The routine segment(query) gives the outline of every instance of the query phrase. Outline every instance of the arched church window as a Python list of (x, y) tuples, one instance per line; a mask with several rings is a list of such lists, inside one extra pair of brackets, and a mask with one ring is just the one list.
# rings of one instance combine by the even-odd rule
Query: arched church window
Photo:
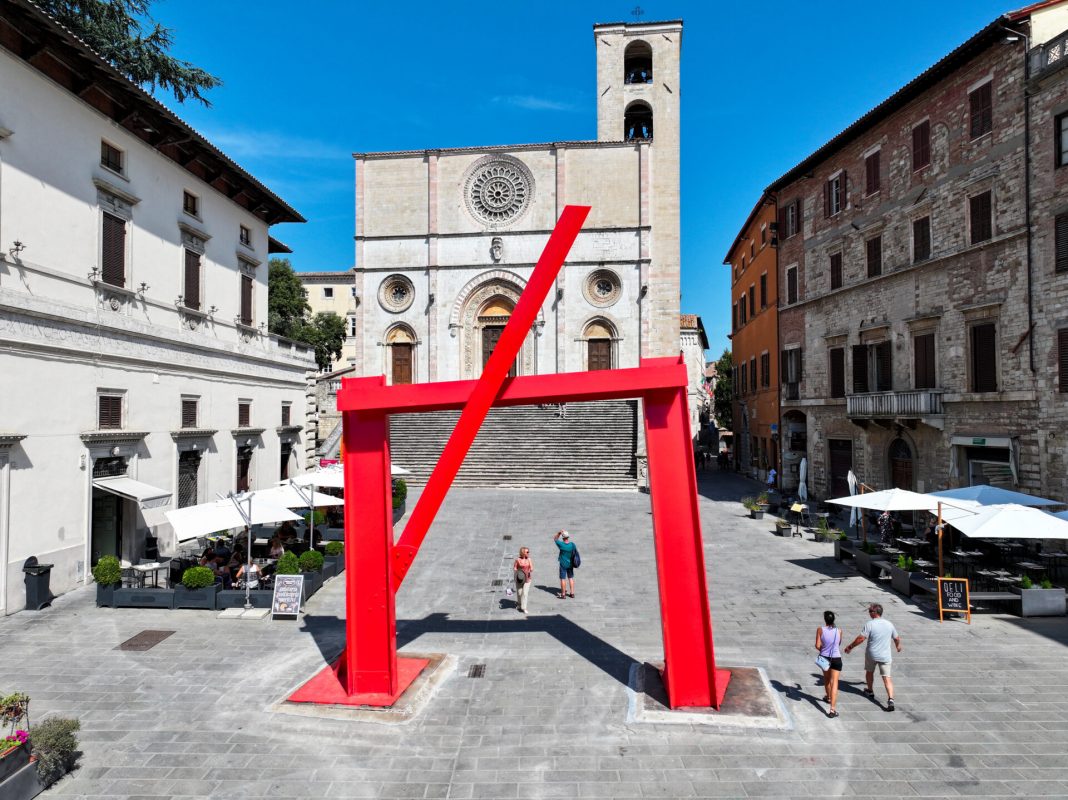
[(639, 40), (630, 43), (625, 50), (624, 59), (624, 83), (629, 84), (647, 84), (652, 83), (652, 50), (649, 44)]
[(653, 138), (653, 113), (651, 107), (646, 103), (638, 101), (627, 107), (624, 118), (624, 139), (627, 141)]

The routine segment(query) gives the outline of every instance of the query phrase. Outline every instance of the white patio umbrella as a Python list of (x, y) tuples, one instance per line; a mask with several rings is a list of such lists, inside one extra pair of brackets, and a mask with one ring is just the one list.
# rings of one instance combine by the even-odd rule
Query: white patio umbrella
[(1052, 513), (1051, 515), (1057, 518), (1068, 521), (1068, 510), (1063, 512)]
[(799, 482), (798, 493), (799, 497), (802, 502), (807, 502), (808, 496), (808, 492), (806, 483), (807, 479), (807, 471), (808, 465), (807, 458), (802, 458), (799, 467)]
[(936, 497), (941, 497), (951, 500), (970, 500), (984, 506), (1015, 504), (1023, 506), (1051, 506), (1068, 505), (1068, 503), (1026, 494), (990, 485), (977, 485), (930, 493)]
[(1017, 504), (1008, 504), (984, 507), (974, 514), (954, 520), (950, 524), (966, 535), (973, 538), (1046, 539), (1068, 540), (1068, 520), (1037, 509)]
[(257, 490), (254, 495), (270, 503), (282, 506), (286, 508), (311, 508), (344, 506), (344, 499), (321, 493), (315, 493), (311, 491), (305, 491), (299, 486), (286, 484), (262, 490)]
[[(855, 496), (858, 492), (859, 481), (851, 468), (847, 474), (847, 482), (851, 496)], [(849, 523), (851, 527), (855, 527), (859, 522), (861, 513), (858, 507), (852, 507), (850, 514)]]
[[(303, 473), (287, 481), (299, 486), (314, 486), (324, 488), (344, 488), (344, 472), (342, 467), (328, 467), (319, 470)], [(399, 477), (412, 474), (409, 470), (391, 463), (391, 477)]]

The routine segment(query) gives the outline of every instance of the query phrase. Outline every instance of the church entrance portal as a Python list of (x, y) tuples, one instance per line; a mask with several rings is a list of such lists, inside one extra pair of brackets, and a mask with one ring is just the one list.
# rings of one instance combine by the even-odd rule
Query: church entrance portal
[(391, 372), (393, 385), (412, 384), (412, 345), (408, 343), (393, 343), (391, 347), (392, 368)]
[[(484, 369), (489, 359), (497, 345), (504, 330), (504, 324), (494, 324), (485, 326), (482, 330), (482, 368)], [(508, 377), (515, 377), (517, 373), (514, 360), (508, 373)]]

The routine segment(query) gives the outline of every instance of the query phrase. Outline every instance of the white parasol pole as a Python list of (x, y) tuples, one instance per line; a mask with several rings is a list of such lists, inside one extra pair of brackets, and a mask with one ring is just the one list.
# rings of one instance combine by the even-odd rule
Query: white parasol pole
[(249, 578), (251, 566), (251, 537), (252, 495), (250, 492), (247, 497), (249, 507), (247, 513), (242, 509), (241, 501), (231, 492), (227, 495), (241, 516), (245, 526), (247, 553), (247, 561), (245, 577), (245, 593), (246, 595), (244, 609), (249, 610), (253, 608), (250, 598)]
[(936, 529), (937, 533), (938, 555), (938, 574), (940, 578), (944, 577), (943, 562), (943, 544), (942, 540), (943, 536), (942, 504), (939, 500), (937, 510), (937, 524)]

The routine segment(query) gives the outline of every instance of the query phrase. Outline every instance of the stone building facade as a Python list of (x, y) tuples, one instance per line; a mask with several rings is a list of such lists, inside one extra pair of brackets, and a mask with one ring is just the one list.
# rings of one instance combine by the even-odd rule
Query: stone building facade
[[(804, 430), (804, 437), (783, 437), (783, 458), (809, 457), (809, 489), (820, 498), (845, 494), (848, 470), (876, 489), (897, 486), (923, 491), (987, 482), (1039, 493), (1051, 491), (1048, 452), (1053, 423), (1040, 424), (1052, 385), (1049, 326), (1036, 323), (1038, 309), (1055, 302), (1032, 277), (1047, 246), (1031, 241), (1029, 222), (1028, 182), (1041, 171), (1050, 172), (1051, 158), (1029, 167), (1029, 136), (1035, 121), (1029, 118), (1024, 92), (1028, 41), (1035, 47), (1068, 25), (1064, 3), (1042, 3), (1012, 15), (999, 18), (770, 185), (778, 205), (779, 326), (783, 427)], [(1051, 198), (1058, 191), (1046, 178)]]
[(356, 359), (357, 332), (356, 327), (356, 309), (357, 305), (356, 290), (353, 278), (353, 270), (300, 272), (296, 273), (304, 287), (305, 295), (313, 316), (319, 313), (334, 313), (345, 321), (346, 335), (341, 354), (331, 365), (327, 372), (334, 372), (353, 365)]
[(688, 373), (688, 400), (690, 415), (691, 434), (695, 442), (705, 440), (708, 436), (701, 437), (707, 429), (711, 418), (711, 397), (706, 390), (705, 381), (706, 354), (709, 344), (700, 315), (692, 314), (680, 314), (680, 348)]
[(57, 595), (90, 579), (90, 567), (104, 554), (135, 562), (151, 553), (152, 536), (160, 553), (175, 552), (164, 510), (213, 500), (218, 492), (266, 487), (305, 468), (307, 377), (316, 365), (309, 349), (267, 335), (267, 259), (284, 248), (268, 234), (271, 224), (303, 221), (300, 215), (155, 100), (90, 51), (29, 1), (11, 0), (0, 13), (0, 372), (5, 390), (0, 393), (0, 613), (12, 613), (24, 606), (23, 564), (30, 555), (52, 565), (51, 588)]
[(735, 366), (733, 378), (734, 394), (733, 423), (735, 464), (743, 473), (763, 481), (769, 470), (774, 469), (781, 474), (784, 488), (795, 486), (800, 458), (794, 457), (781, 469), (779, 455), (779, 388), (778, 327), (777, 220), (775, 199), (765, 193), (757, 202), (723, 261), (731, 270), (732, 326), (732, 355)]
[(513, 368), (517, 375), (636, 366), (641, 357), (679, 355), (679, 68), (682, 22), (596, 25), (594, 31), (597, 71), (597, 140), (588, 141), (356, 154), (355, 374), (384, 375), (394, 383), (478, 378), (565, 203), (589, 205), (593, 208)]

